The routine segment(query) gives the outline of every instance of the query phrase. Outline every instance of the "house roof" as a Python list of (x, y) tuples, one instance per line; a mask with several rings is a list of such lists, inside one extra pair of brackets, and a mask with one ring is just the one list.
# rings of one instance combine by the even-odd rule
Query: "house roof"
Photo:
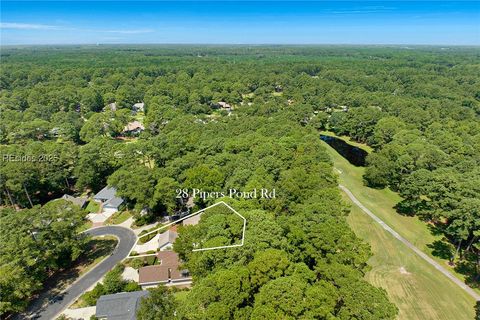
[(124, 127), (124, 131), (129, 131), (138, 130), (136, 129), (144, 130), (145, 128), (142, 123), (136, 120), (129, 123)]
[(168, 230), (165, 232), (160, 234), (159, 237), (159, 247), (161, 247), (169, 243), (174, 243), (177, 237), (178, 237), (178, 233), (174, 231), (170, 230)]
[(74, 197), (70, 195), (66, 194), (65, 193), (62, 197), (62, 199), (69, 201), (76, 205), (80, 206), (81, 209), (85, 204), (87, 200), (86, 198), (78, 197)]
[(221, 101), (217, 103), (221, 108), (231, 108), (231, 105), (223, 101)]
[(179, 270), (180, 261), (177, 253), (173, 251), (161, 251), (157, 253), (158, 260), (159, 258), (161, 264), (157, 265), (143, 267), (139, 269), (139, 284), (153, 284), (162, 282), (166, 282), (170, 280), (185, 280), (190, 279), (187, 270)]
[(199, 223), (201, 216), (201, 214), (197, 214), (197, 215), (191, 217), (184, 220), (183, 221), (183, 225), (195, 225)]
[(114, 197), (109, 200), (108, 200), (104, 203), (104, 207), (112, 207), (117, 208), (123, 203), (123, 199), (119, 197)]
[(194, 205), (194, 201), (193, 197), (189, 197), (186, 203), (186, 207), (189, 208), (190, 208), (194, 207), (195, 203)]
[(95, 195), (94, 194), (94, 199), (103, 200), (109, 200), (115, 197), (116, 193), (116, 189), (113, 187), (106, 186)]
[(179, 258), (177, 253), (173, 251), (159, 251), (157, 254), (158, 259), (160, 260), (160, 264), (163, 266), (178, 268), (179, 264)]
[(140, 299), (148, 295), (150, 293), (147, 291), (135, 291), (133, 292), (124, 292), (115, 294), (107, 295), (100, 296), (96, 304), (96, 317), (101, 318), (106, 318), (109, 320), (136, 320), (136, 311), (139, 304)]
[(139, 284), (157, 283), (162, 282), (167, 282), (169, 279), (169, 267), (167, 266), (157, 265), (153, 265), (151, 266), (146, 266), (139, 269)]

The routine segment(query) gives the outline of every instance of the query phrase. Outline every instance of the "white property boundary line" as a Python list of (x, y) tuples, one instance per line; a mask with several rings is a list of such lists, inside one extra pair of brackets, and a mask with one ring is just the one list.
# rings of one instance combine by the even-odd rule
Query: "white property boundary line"
[(137, 237), (137, 240), (134, 245), (130, 250), (129, 254), (125, 259), (146, 257), (149, 256), (154, 256), (158, 254), (156, 253), (131, 256), (131, 252), (133, 252), (133, 249), (137, 246), (139, 239), (149, 235), (153, 233), (157, 233), (160, 230), (165, 228), (196, 215), (201, 214), (205, 211), (218, 205), (222, 204), (224, 205), (243, 220), (242, 236), (240, 244), (230, 245), (196, 249), (192, 249), (192, 252), (212, 250), (229, 248), (236, 247), (240, 247), (244, 245), (245, 234), (246, 228), (246, 222), (247, 222), (246, 218), (241, 215), (234, 209), (229, 205), (223, 201), (220, 201), (196, 212), (179, 219), (167, 224), (162, 226), (143, 235)]

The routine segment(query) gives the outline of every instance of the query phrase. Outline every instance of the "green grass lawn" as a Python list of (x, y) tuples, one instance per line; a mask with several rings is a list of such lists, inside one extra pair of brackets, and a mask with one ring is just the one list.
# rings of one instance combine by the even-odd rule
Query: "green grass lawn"
[(100, 237), (93, 237), (89, 243), (84, 258), (86, 262), (81, 270), (80, 269), (79, 276), (87, 272), (111, 254), (117, 245), (118, 239), (113, 236), (104, 236)]
[(132, 216), (130, 212), (128, 211), (121, 211), (114, 213), (112, 216), (107, 219), (106, 224), (109, 225), (115, 225), (120, 224), (124, 222)]
[[(433, 249), (429, 247), (435, 240), (442, 240), (442, 235), (433, 235), (427, 224), (416, 217), (406, 216), (397, 213), (394, 207), (402, 198), (396, 193), (387, 188), (385, 189), (375, 189), (367, 187), (363, 184), (363, 174), (366, 168), (353, 166), (326, 143), (322, 142), (334, 162), (335, 171), (339, 176), (339, 183), (347, 187), (355, 196), (360, 201), (376, 215), (401, 235), (412, 243), (418, 248), (440, 263), (453, 274), (463, 281), (465, 280), (465, 276), (455, 271), (453, 267), (448, 264), (448, 260), (439, 257), (432, 254)], [(475, 290), (480, 293), (480, 291), (477, 287)]]
[(339, 138), (343, 140), (349, 144), (360, 148), (363, 149), (369, 153), (373, 151), (373, 148), (365, 144), (359, 143), (353, 140), (349, 137), (347, 136), (338, 136), (334, 133), (330, 131), (320, 131), (319, 133), (322, 135), (324, 135)]
[[(395, 211), (394, 206), (402, 199), (398, 194), (388, 189), (378, 190), (364, 186), (362, 178), (365, 168), (353, 166), (326, 143), (323, 143), (334, 162), (335, 171), (339, 174), (339, 183), (347, 187), (364, 205), (401, 235), (441, 264), (460, 279), (464, 280), (464, 276), (458, 273), (443, 259), (432, 255), (432, 249), (427, 246), (442, 237), (431, 233), (426, 223), (415, 217), (402, 216)], [(443, 303), (445, 311), (439, 313), (444, 317), (437, 317), (431, 311), (432, 319), (473, 319), (473, 306), (474, 300), (461, 289), (426, 262), (415, 256), (416, 269), (424, 269), (425, 279), (433, 283), (430, 286), (418, 283), (409, 290), (404, 293), (410, 297), (397, 298), (400, 300), (399, 308), (404, 304), (405, 310), (409, 308), (408, 299), (413, 300), (438, 301), (430, 304), (432, 310), (443, 310), (436, 307), (437, 303)], [(409, 250), (399, 242), (395, 247), (385, 244), (385, 248), (380, 247), (384, 244), (374, 233), (370, 234), (367, 230), (375, 223), (366, 216), (352, 214), (349, 219), (352, 226), (359, 235), (364, 237), (373, 247), (378, 246), (380, 249), (373, 253), (381, 252), (380, 256), (375, 256), (372, 261), (377, 263), (378, 268), (388, 268), (391, 262), (401, 258), (397, 246), (401, 249)], [(395, 291), (395, 286), (403, 286), (401, 282), (387, 276), (374, 278), (370, 275), (369, 279), (377, 285), (384, 287), (390, 291)], [(451, 313), (452, 305), (462, 306), (464, 312), (456, 315)], [(449, 295), (440, 301), (439, 295)], [(361, 217), (367, 219), (362, 227)], [(418, 317), (411, 318), (407, 316), (400, 319), (417, 319)], [(369, 150), (360, 144), (355, 144), (367, 150)], [(427, 307), (421, 307), (426, 313)], [(411, 272), (405, 265), (407, 272)], [(366, 225), (368, 229), (362, 230)], [(410, 255), (416, 255), (412, 251)], [(389, 291), (390, 295), (395, 294)], [(396, 239), (391, 237), (392, 241)]]
[(98, 213), (100, 209), (100, 204), (93, 200), (90, 200), (85, 210), (90, 213)]
[[(153, 227), (146, 230), (141, 231), (139, 235), (139, 240), (137, 241), (141, 244), (145, 243), (149, 241), (153, 238), (159, 233), (162, 233), (168, 230), (167, 228), (161, 228), (166, 224), (159, 223)], [(153, 231), (156, 230), (158, 231), (147, 236), (143, 237), (142, 236)]]
[(138, 112), (133, 116), (134, 120), (136, 120), (143, 123), (145, 115), (144, 112), (138, 111), (140, 112)]
[(80, 233), (89, 229), (93, 226), (93, 225), (92, 221), (88, 220), (87, 221), (86, 217), (84, 223), (77, 228), (77, 232)]
[[(418, 256), (408, 248), (386, 231), (356, 206), (352, 204), (352, 210), (348, 218), (348, 222), (356, 234), (371, 245), (373, 256), (369, 261), (369, 265), (373, 268), (366, 274), (366, 280), (376, 286), (384, 288), (387, 292), (390, 299), (399, 309), (398, 319), (426, 319), (465, 320), (474, 318), (474, 299)], [(350, 200), (344, 195), (345, 201)]]

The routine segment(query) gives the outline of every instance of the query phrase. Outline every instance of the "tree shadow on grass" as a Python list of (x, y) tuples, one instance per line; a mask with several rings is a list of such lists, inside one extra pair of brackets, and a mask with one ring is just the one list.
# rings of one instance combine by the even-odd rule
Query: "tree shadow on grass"
[(451, 244), (445, 241), (439, 240), (437, 240), (432, 243), (427, 245), (428, 249), (429, 248), (433, 250), (431, 252), (433, 256), (448, 260), (452, 257), (454, 248)]
[(431, 222), (426, 222), (429, 230), (432, 235), (437, 236), (443, 235), (445, 234), (443, 230), (444, 230), (442, 226), (440, 227), (437, 225)]
[(480, 288), (480, 274), (477, 273), (476, 262), (473, 254), (467, 256), (462, 260), (457, 263), (455, 267), (455, 271), (465, 276), (465, 283), (469, 286), (473, 288)]
[(480, 320), (480, 301), (477, 301), (476, 304), (475, 308), (476, 314), (475, 320), (476, 318), (476, 320)]
[(408, 216), (412, 217), (415, 216), (415, 212), (408, 203), (407, 201), (403, 200), (402, 200), (395, 205), (394, 208), (396, 211), (398, 213), (404, 216)]

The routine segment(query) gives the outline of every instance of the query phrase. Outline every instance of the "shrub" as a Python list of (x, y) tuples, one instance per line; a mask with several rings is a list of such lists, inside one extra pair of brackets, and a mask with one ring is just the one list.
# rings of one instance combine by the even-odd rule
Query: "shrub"
[(154, 265), (156, 260), (156, 256), (148, 256), (150, 257), (146, 257), (146, 264), (149, 265)]
[(86, 292), (82, 297), (83, 300), (88, 306), (92, 306), (96, 305), (96, 302), (98, 298), (102, 295), (106, 294), (106, 292), (103, 284), (99, 283), (97, 283), (93, 290)]
[(138, 214), (136, 214), (134, 215), (135, 221), (135, 225), (138, 226), (142, 226), (154, 222), (156, 218), (155, 215), (151, 214), (142, 215)]
[(137, 283), (133, 281), (128, 281), (125, 285), (123, 289), (124, 292), (130, 292), (142, 290), (141, 286)]
[(144, 263), (143, 259), (141, 259), (135, 258), (137, 259), (133, 259), (133, 261), (131, 263), (131, 267), (135, 268), (133, 269), (138, 269), (142, 267), (143, 267)]
[(106, 293), (110, 294), (114, 293), (121, 292), (123, 288), (125, 285), (125, 281), (122, 276), (123, 271), (125, 267), (124, 266), (120, 264), (106, 274), (103, 282)]
[(139, 235), (139, 243), (143, 243), (142, 244), (147, 242), (154, 238), (157, 234), (159, 232), (156, 232), (152, 233), (147, 236), (141, 237), (143, 233), (144, 234), (145, 234), (149, 232), (148, 230), (143, 230)]

